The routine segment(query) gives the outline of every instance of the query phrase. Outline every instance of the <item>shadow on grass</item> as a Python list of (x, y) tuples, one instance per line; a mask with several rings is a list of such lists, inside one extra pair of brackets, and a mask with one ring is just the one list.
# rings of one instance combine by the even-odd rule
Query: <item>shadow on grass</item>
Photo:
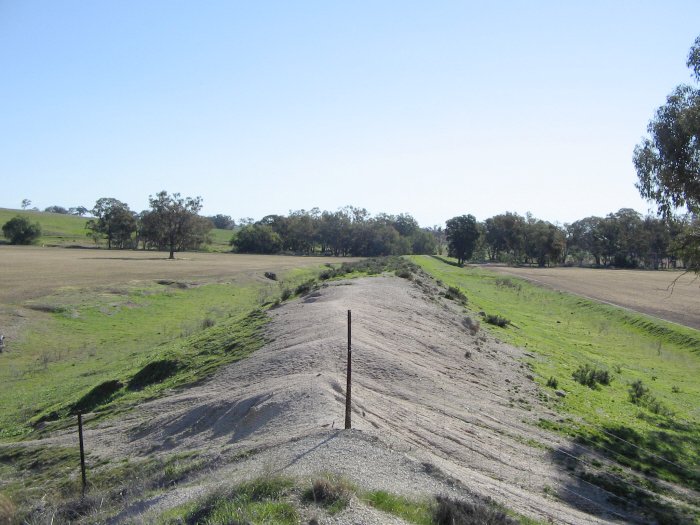
[[(635, 430), (619, 425), (611, 425), (598, 429), (598, 433), (577, 437), (576, 444), (550, 452), (551, 460), (571, 474), (570, 481), (558, 491), (557, 496), (585, 512), (601, 516), (622, 516), (631, 523), (686, 524), (697, 523), (699, 502), (691, 497), (674, 494), (675, 501), (671, 502), (660, 495), (669, 491), (655, 480), (659, 478), (676, 483), (684, 488), (699, 489), (700, 485), (700, 472), (693, 462), (700, 447), (700, 430), (695, 426), (676, 424), (679, 429), (654, 431), (644, 435)], [(633, 472), (625, 471), (616, 466), (601, 462), (595, 458), (599, 455), (630, 468)], [(587, 455), (584, 451), (591, 449), (599, 454)]]
[(459, 268), (463, 268), (464, 266), (457, 263), (441, 256), (435, 255), (430, 255), (430, 257), (437, 260), (449, 265), (454, 266)]

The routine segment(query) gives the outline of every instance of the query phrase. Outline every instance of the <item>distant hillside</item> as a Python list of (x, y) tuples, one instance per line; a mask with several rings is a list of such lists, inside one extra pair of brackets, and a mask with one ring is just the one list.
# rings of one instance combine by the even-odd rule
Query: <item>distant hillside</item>
[(40, 245), (48, 245), (67, 246), (71, 245), (90, 246), (94, 246), (94, 243), (86, 235), (85, 225), (88, 219), (84, 217), (80, 217), (72, 215), (41, 212), (39, 211), (21, 210), (0, 208), (0, 225), (5, 224), (9, 220), (18, 215), (28, 217), (31, 221), (40, 223), (42, 231), (42, 235), (36, 243)]
[[(90, 217), (80, 217), (72, 215), (51, 213), (36, 211), (0, 208), (0, 226), (4, 225), (7, 221), (18, 215), (27, 216), (31, 221), (40, 223), (42, 234), (36, 244), (48, 246), (73, 246), (94, 247), (95, 245), (92, 239), (87, 236), (86, 223)], [(212, 229), (210, 233), (212, 244), (208, 247), (213, 251), (225, 251), (230, 250), (229, 242), (233, 233), (229, 230)], [(0, 242), (4, 239), (0, 231)]]

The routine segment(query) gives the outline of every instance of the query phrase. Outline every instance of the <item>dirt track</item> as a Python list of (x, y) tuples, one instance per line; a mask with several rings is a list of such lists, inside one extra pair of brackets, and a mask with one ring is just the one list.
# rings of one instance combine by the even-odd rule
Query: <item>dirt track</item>
[(687, 274), (677, 271), (608, 270), (580, 268), (520, 268), (484, 265), (489, 270), (524, 278), (548, 287), (573, 293), (657, 317), (700, 330), (700, 282), (694, 274)]
[[(554, 459), (562, 454), (581, 455), (577, 447), (534, 426), (539, 417), (556, 417), (538, 398), (538, 391), (523, 361), (534, 358), (496, 341), (481, 330), (473, 336), (465, 327), (459, 306), (438, 297), (428, 284), (419, 285), (397, 278), (370, 278), (336, 283), (306, 297), (273, 310), (269, 344), (246, 360), (221, 370), (210, 382), (147, 404), (120, 421), (112, 421), (87, 432), (86, 441), (94, 455), (116, 458), (178, 450), (195, 450), (222, 458), (218, 467), (195, 483), (172, 490), (162, 497), (135, 503), (121, 515), (121, 521), (128, 522), (188, 500), (215, 484), (275, 472), (304, 476), (325, 471), (337, 472), (366, 488), (379, 488), (405, 494), (427, 496), (437, 493), (466, 494), (471, 491), (487, 496), (521, 513), (551, 522), (572, 524), (626, 522), (625, 511), (609, 506), (605, 492), (584, 484)], [(343, 424), (347, 309), (353, 311), (353, 431), (338, 430)]]

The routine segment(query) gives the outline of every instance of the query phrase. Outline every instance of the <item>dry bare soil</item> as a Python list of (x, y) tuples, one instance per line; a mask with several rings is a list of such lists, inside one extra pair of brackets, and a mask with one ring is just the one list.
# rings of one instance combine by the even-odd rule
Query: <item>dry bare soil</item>
[[(492, 498), (515, 511), (548, 522), (573, 524), (630, 522), (632, 517), (624, 510), (611, 506), (605, 491), (588, 484), (562, 465), (561, 458), (574, 462), (586, 459), (586, 450), (535, 425), (539, 418), (556, 418), (533, 381), (527, 362), (535, 357), (504, 344), (483, 331), (471, 332), (460, 306), (439, 296), (438, 291), (429, 281), (412, 282), (390, 276), (334, 282), (309, 295), (270, 311), (268, 344), (247, 359), (222, 369), (209, 382), (148, 403), (121, 419), (99, 424), (85, 433), (92, 461), (187, 451), (214, 458), (207, 473), (160, 496), (131, 501), (115, 522), (151, 521), (159, 512), (198, 496), (218, 485), (275, 473), (304, 477), (333, 471), (368, 489), (381, 489), (418, 498), (440, 493), (466, 497), (472, 492)], [(352, 310), (353, 348), (353, 431), (339, 430), (343, 425), (347, 310)], [(359, 519), (351, 510), (322, 523), (388, 523), (382, 517)], [(53, 437), (58, 444), (76, 439), (71, 435)]]
[(695, 275), (676, 271), (609, 270), (580, 268), (521, 268), (485, 265), (482, 267), (501, 273), (517, 276), (554, 289), (570, 292), (590, 298), (650, 315), (700, 330), (700, 281)]

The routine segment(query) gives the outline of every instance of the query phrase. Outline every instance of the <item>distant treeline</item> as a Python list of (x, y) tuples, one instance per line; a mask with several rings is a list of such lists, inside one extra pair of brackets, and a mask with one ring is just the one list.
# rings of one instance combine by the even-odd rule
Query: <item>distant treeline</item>
[(559, 225), (538, 219), (529, 214), (525, 216), (509, 212), (475, 223), (473, 231), (456, 231), (459, 221), (449, 220), (446, 228), (439, 226), (424, 228), (409, 214), (392, 215), (381, 213), (373, 217), (364, 209), (349, 206), (333, 212), (318, 209), (293, 211), (286, 215), (269, 215), (258, 221), (242, 220), (231, 241), (234, 251), (242, 253), (267, 253), (328, 254), (343, 256), (365, 256), (419, 254), (447, 254), (456, 256), (456, 236), (463, 235), (471, 236), (472, 249), (465, 259), (472, 260), (544, 266), (565, 264), (628, 268), (644, 267), (649, 268), (674, 267), (682, 263), (683, 239), (697, 224), (690, 215), (666, 221), (652, 216), (645, 217), (632, 209), (621, 209), (604, 217), (587, 217), (571, 224)]
[[(469, 260), (545, 266), (562, 264), (626, 268), (657, 268), (683, 266), (685, 260), (694, 258), (688, 247), (700, 227), (700, 220), (691, 215), (662, 219), (624, 208), (603, 217), (591, 216), (562, 226), (527, 215), (506, 212), (479, 222), (469, 214), (447, 220), (446, 226), (421, 227), (409, 213), (394, 215), (383, 213), (371, 215), (366, 209), (348, 206), (335, 211), (307, 210), (290, 211), (288, 215), (268, 215), (259, 220), (240, 219), (238, 224), (228, 215), (200, 216), (201, 198), (186, 198), (161, 192), (149, 199), (150, 209), (137, 213), (124, 203), (112, 198), (99, 199), (92, 210), (51, 206), (44, 211), (56, 213), (89, 214), (93, 217), (86, 222), (87, 234), (96, 241), (106, 240), (108, 248), (129, 249), (153, 249), (175, 251), (196, 250), (211, 242), (210, 233), (212, 228), (232, 230), (230, 243), (234, 252), (266, 254), (284, 253), (313, 255), (370, 256), (417, 254), (445, 254), (455, 256), (461, 261)], [(22, 207), (27, 208), (31, 202), (25, 198)]]

